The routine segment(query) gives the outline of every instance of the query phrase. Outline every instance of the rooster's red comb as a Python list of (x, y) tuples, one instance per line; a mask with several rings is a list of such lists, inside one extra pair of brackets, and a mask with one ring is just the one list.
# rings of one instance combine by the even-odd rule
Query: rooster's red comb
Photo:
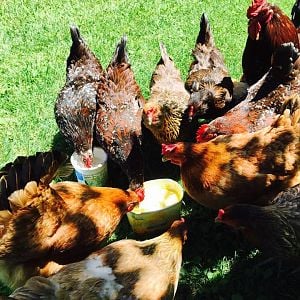
[(173, 151), (177, 148), (177, 145), (175, 144), (162, 144), (162, 155), (168, 154), (169, 153)]

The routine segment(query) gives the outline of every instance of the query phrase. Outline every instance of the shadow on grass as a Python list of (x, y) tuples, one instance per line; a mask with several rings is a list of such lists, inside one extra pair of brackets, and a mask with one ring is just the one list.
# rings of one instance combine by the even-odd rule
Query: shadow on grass
[(188, 199), (186, 201), (186, 218), (189, 229), (188, 234), (188, 239), (183, 251), (183, 264), (178, 288), (175, 299), (178, 300), (184, 299), (217, 300), (271, 300), (275, 299), (292, 300), (300, 299), (300, 270), (295, 273), (295, 266), (284, 264), (280, 265), (278, 261), (266, 262), (266, 257), (256, 252), (243, 238), (240, 234), (221, 224), (213, 223), (217, 212), (204, 208)]

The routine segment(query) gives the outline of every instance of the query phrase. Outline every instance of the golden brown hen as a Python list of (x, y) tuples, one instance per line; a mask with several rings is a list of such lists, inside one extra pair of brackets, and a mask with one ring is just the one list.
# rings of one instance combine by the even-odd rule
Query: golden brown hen
[(151, 94), (149, 99), (145, 105), (143, 111), (143, 122), (155, 137), (158, 143), (171, 143), (185, 139), (184, 134), (188, 130), (187, 128), (189, 124), (183, 120), (189, 97), (189, 94), (184, 87), (184, 83), (180, 76), (180, 72), (176, 67), (172, 59), (170, 58), (164, 45), (160, 42), (160, 49), (161, 57), (152, 76), (150, 87), (151, 87)]
[(238, 204), (230, 206), (220, 210), (216, 219), (217, 222), (221, 222), (242, 231), (247, 239), (266, 254), (272, 257), (276, 257), (285, 260), (291, 260), (300, 262), (300, 184), (281, 192), (272, 200), (272, 204), (268, 206), (262, 207), (254, 205), (244, 204)]
[(162, 152), (164, 159), (180, 166), (182, 181), (186, 191), (194, 200), (205, 206), (217, 209), (239, 202), (254, 204), (265, 204), (267, 200), (283, 189), (300, 183), (300, 108), (291, 117), (288, 109), (274, 125), (253, 133), (246, 133), (220, 136), (206, 143), (179, 143), (162, 146)]
[[(194, 59), (190, 67), (188, 77), (185, 84), (186, 88), (191, 94), (188, 105), (189, 105), (189, 118), (191, 119), (196, 116), (202, 116), (203, 118), (212, 119), (223, 114), (241, 100), (241, 96), (239, 101), (233, 101), (233, 91), (234, 85), (230, 77), (222, 55), (219, 49), (216, 47), (207, 17), (205, 13), (203, 13), (200, 22), (200, 29), (193, 52), (192, 52)], [(247, 84), (244, 90), (246, 91)], [(247, 95), (244, 92), (244, 97)]]
[(242, 58), (243, 75), (242, 80), (251, 85), (258, 81), (269, 69), (271, 65), (271, 58), (275, 50), (284, 43), (293, 42), (295, 47), (299, 49), (299, 41), (296, 27), (288, 16), (282, 12), (282, 10), (276, 5), (269, 4), (266, 0), (253, 0), (251, 5), (247, 11), (247, 16), (249, 20), (248, 27), (248, 36)]
[(250, 87), (246, 99), (230, 110), (223, 116), (219, 117), (207, 124), (201, 125), (196, 134), (196, 142), (205, 142), (219, 135), (247, 132), (254, 132), (272, 124), (276, 120), (283, 109), (288, 105), (294, 111), (300, 104), (299, 96), (300, 84), (300, 70), (295, 66), (295, 62), (299, 56), (299, 53), (292, 43), (286, 43), (277, 48), (273, 57), (272, 67), (266, 75), (255, 84)]
[(12, 164), (6, 167), (1, 178), (1, 203), (8, 202), (11, 212), (7, 210), (0, 211), (0, 226), (1, 230), (0, 249), (0, 280), (9, 287), (15, 287), (23, 283), (30, 275), (39, 274), (50, 275), (53, 271), (51, 261), (61, 264), (70, 263), (82, 259), (94, 251), (100, 248), (102, 242), (113, 233), (124, 214), (133, 208), (141, 199), (135, 192), (112, 188), (100, 187), (92, 187), (75, 182), (64, 182), (50, 183), (63, 157), (59, 152), (45, 152), (26, 158), (18, 159)]
[(126, 240), (122, 240), (115, 242), (92, 254), (83, 261), (67, 265), (56, 274), (48, 278), (36, 277), (29, 279), (25, 285), (15, 291), (10, 295), (11, 299), (42, 299), (45, 297), (53, 299), (64, 299), (68, 298), (75, 299), (136, 299), (143, 300), (174, 299), (178, 283), (182, 257), (182, 246), (185, 242), (187, 231), (183, 220), (176, 220), (172, 225), (168, 231), (157, 237), (144, 241)]
[(65, 85), (60, 92), (55, 105), (55, 117), (59, 128), (64, 138), (72, 144), (77, 154), (81, 156), (84, 167), (92, 167), (93, 153), (92, 151), (94, 127), (96, 112), (97, 90), (98, 82), (103, 71), (100, 62), (90, 50), (80, 35), (79, 29), (73, 25), (70, 29), (71, 30), (72, 44), (69, 56), (67, 60), (66, 81)]
[(118, 164), (128, 177), (129, 181), (129, 185), (132, 190), (142, 187), (144, 179), (143, 174), (143, 160), (141, 148), (141, 135), (142, 109), (144, 104), (144, 100), (129, 63), (126, 47), (127, 38), (124, 36), (118, 44), (113, 57), (105, 73), (101, 78), (98, 88), (98, 106), (96, 118), (96, 134), (97, 140), (107, 153), (112, 160)]

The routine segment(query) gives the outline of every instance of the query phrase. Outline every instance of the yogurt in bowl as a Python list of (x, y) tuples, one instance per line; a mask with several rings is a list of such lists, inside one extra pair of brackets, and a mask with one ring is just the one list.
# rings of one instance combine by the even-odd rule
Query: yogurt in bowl
[(183, 195), (183, 189), (177, 182), (171, 179), (157, 179), (144, 182), (145, 197), (143, 201), (130, 212), (127, 213), (128, 220), (134, 232), (138, 234), (146, 234), (165, 230), (169, 228), (173, 221), (180, 218), (180, 213)]

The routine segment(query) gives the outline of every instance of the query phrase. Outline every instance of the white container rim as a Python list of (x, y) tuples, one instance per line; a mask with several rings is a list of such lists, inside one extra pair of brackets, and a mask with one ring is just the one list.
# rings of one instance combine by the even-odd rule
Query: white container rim
[(107, 160), (107, 154), (102, 148), (98, 147), (94, 147), (93, 152), (94, 156), (97, 157), (102, 158), (100, 163), (96, 165), (91, 167), (92, 168), (86, 168), (78, 165), (79, 156), (78, 154), (74, 152), (71, 156), (70, 161), (74, 168), (79, 172), (83, 174), (90, 174), (94, 173), (100, 169), (106, 164)]

